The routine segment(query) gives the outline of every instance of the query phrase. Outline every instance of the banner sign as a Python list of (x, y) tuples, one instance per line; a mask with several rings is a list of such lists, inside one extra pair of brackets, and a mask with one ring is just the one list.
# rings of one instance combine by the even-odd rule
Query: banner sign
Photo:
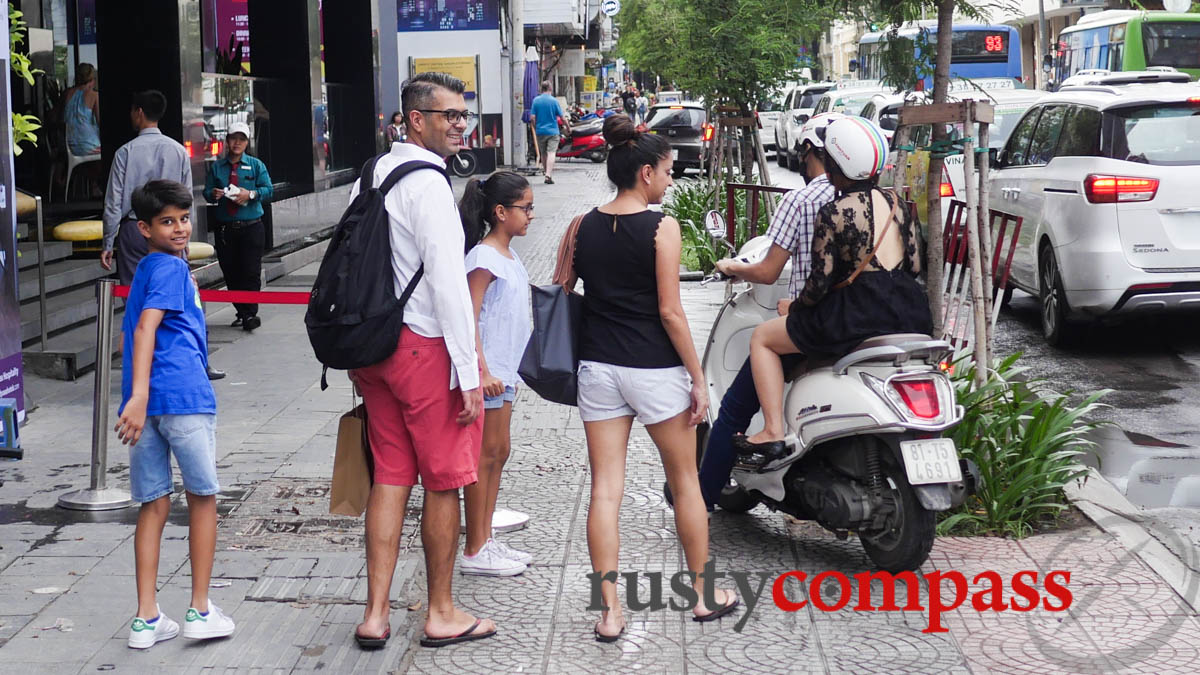
[(16, 230), (17, 214), (17, 199), (13, 161), (13, 139), (10, 121), (12, 114), (7, 14), (1, 23), (3, 39), (0, 44), (0, 68), (3, 72), (0, 82), (0, 109), (4, 122), (0, 137), (0, 398), (12, 399), (16, 402), (18, 420), (24, 420), (25, 406), (23, 390), (23, 365), (21, 345), (21, 322), (18, 289), (18, 273), (19, 265)]
[(404, 0), (400, 0), (397, 4), (398, 23), (397, 28), (398, 32), (440, 31), (447, 30), (494, 30), (499, 28), (499, 10), (497, 0)]

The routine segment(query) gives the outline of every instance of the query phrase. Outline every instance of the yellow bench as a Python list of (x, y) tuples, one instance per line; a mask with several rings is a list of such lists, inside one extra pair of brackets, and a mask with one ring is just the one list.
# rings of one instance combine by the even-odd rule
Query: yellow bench
[(53, 228), (52, 235), (56, 240), (76, 242), (98, 241), (103, 239), (103, 220), (76, 220), (62, 223)]
[(36, 215), (36, 201), (34, 197), (21, 192), (17, 192), (16, 197), (16, 204), (18, 219), (23, 220), (28, 217), (32, 217)]
[(200, 242), (194, 241), (189, 243), (188, 250), (188, 261), (204, 260), (215, 256), (215, 251), (214, 247), (206, 242)]
[[(103, 222), (99, 220), (78, 220), (61, 223), (53, 229), (52, 234), (55, 240), (77, 242), (92, 242), (101, 240), (103, 236)], [(215, 256), (215, 248), (207, 242), (194, 241), (189, 243), (188, 254), (189, 261), (205, 260)]]

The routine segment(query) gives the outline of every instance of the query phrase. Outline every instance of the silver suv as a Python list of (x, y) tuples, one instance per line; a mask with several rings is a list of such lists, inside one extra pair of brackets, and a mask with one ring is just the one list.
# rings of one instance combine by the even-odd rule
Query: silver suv
[(996, 160), (989, 180), (992, 208), (1024, 217), (1012, 267), (1011, 285), (1041, 297), (1041, 325), (1047, 342), (1057, 345), (1069, 341), (1078, 330), (1077, 319), (1127, 315), (1139, 312), (1200, 309), (1200, 87), (1194, 84), (1144, 83), (1133, 84), (1070, 86), (1043, 98), (1020, 119)]

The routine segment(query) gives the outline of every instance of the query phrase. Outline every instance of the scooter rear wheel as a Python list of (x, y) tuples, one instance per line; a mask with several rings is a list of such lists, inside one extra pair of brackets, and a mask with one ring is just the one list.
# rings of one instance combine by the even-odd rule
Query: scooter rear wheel
[(934, 542), (936, 518), (935, 513), (925, 509), (921, 504), (903, 469), (891, 463), (884, 463), (883, 468), (885, 490), (890, 490), (897, 512), (888, 517), (884, 531), (860, 531), (860, 541), (868, 556), (881, 570), (896, 573), (907, 570), (915, 570), (925, 562)]

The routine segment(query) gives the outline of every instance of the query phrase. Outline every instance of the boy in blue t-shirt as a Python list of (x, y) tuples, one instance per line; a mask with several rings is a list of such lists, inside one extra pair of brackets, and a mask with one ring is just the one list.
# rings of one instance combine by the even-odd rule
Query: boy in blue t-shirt
[(129, 631), (128, 646), (141, 650), (180, 634), (180, 625), (160, 612), (155, 598), (161, 535), (169, 514), (172, 489), (171, 454), (175, 457), (186, 490), (189, 513), (189, 547), (192, 575), (192, 594), (183, 629), (185, 638), (204, 639), (231, 636), (236, 624), (207, 598), (217, 534), (216, 495), (219, 491), (215, 458), (215, 396), (207, 375), (207, 344), (205, 316), (187, 263), (179, 256), (191, 239), (191, 189), (173, 180), (152, 180), (136, 190), (130, 198), (140, 232), (147, 240), (149, 253), (139, 262), (126, 304), (123, 325), (125, 365), (122, 370), (122, 405), (116, 430), (122, 442), (130, 446), (131, 497), (142, 504), (135, 531), (135, 554), (138, 609)]

